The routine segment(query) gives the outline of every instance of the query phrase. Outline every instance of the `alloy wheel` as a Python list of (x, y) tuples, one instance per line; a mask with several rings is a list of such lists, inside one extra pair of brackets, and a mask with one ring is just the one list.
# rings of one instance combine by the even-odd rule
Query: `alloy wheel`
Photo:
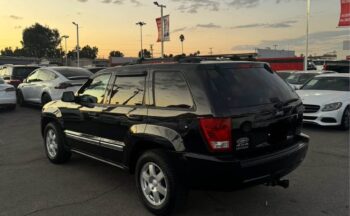
[(58, 146), (57, 141), (57, 137), (55, 131), (53, 129), (49, 129), (47, 132), (46, 137), (46, 146), (48, 154), (50, 158), (55, 158), (57, 154)]

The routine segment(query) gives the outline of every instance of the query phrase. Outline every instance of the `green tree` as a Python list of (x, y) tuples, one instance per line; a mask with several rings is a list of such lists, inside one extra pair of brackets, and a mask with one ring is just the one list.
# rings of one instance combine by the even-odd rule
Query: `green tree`
[[(149, 50), (145, 49), (143, 51), (143, 57), (146, 58), (151, 58), (151, 52)], [(140, 50), (138, 54), (139, 58), (141, 58), (141, 52)]]
[(57, 48), (60, 44), (61, 40), (59, 32), (57, 29), (51, 29), (47, 26), (44, 26), (38, 23), (37, 23), (23, 30), (23, 37), (21, 42), (26, 56), (42, 58), (43, 57), (49, 57), (47, 58), (56, 57), (62, 57), (61, 52), (57, 51)]
[(83, 58), (96, 59), (98, 52), (98, 48), (96, 47), (91, 47), (88, 45), (87, 45), (83, 47), (80, 52), (80, 58)]
[(111, 57), (124, 57), (124, 54), (122, 52), (118, 51), (111, 51), (109, 55)]
[(4, 56), (14, 56), (14, 52), (11, 47), (5, 47), (4, 49), (0, 51), (1, 55)]

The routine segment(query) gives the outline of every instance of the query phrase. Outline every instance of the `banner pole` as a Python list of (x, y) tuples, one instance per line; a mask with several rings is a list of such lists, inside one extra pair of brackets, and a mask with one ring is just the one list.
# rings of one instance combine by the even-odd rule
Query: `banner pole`
[(307, 14), (306, 23), (306, 50), (304, 64), (304, 70), (307, 70), (308, 68), (308, 63), (309, 47), (309, 26), (310, 10), (310, 0), (307, 0), (307, 11), (306, 16)]

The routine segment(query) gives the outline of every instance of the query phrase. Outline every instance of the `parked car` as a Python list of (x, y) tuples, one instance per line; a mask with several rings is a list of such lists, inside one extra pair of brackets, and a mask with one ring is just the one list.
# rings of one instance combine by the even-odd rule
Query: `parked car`
[(30, 73), (40, 67), (36, 66), (32, 66), (16, 65), (6, 65), (0, 69), (0, 77), (2, 77), (5, 81), (7, 83), (13, 85), (16, 89), (18, 85), (23, 82), (23, 81)]
[(107, 69), (96, 74), (75, 94), (71, 92), (65, 92), (61, 101), (53, 101), (44, 106), (42, 112), (41, 128), (47, 156), (52, 163), (60, 164), (69, 161), (72, 152), (121, 168), (135, 174), (135, 182), (138, 194), (145, 207), (155, 214), (165, 215), (179, 208), (185, 202), (189, 188), (232, 190), (251, 185), (261, 184), (278, 185), (288, 188), (288, 180), (281, 179), (301, 164), (306, 155), (309, 137), (301, 133), (303, 110), (302, 102), (295, 92), (264, 63), (240, 62), (203, 62), (199, 63), (150, 64), (136, 65)]
[(85, 83), (92, 74), (91, 72), (85, 69), (73, 67), (47, 67), (38, 69), (32, 72), (24, 82), (18, 86), (17, 94), (18, 102), (21, 105), (28, 103), (32, 103), (44, 105), (49, 102), (53, 100), (59, 100), (62, 96), (63, 92), (67, 91), (71, 91), (75, 92)]
[(324, 70), (329, 70), (334, 71), (340, 73), (350, 73), (350, 62), (349, 60), (346, 60), (342, 61), (327, 61), (324, 66)]
[(307, 83), (299, 90), (297, 92), (302, 99), (305, 107), (304, 118), (304, 122), (308, 123), (312, 123), (324, 126), (339, 126), (344, 129), (349, 129), (349, 122), (350, 114), (349, 116), (350, 94), (350, 88), (349, 84), (350, 74), (327, 74), (315, 77)]
[(300, 89), (303, 85), (314, 77), (318, 75), (330, 73), (336, 73), (332, 71), (301, 71), (294, 73), (286, 78), (286, 83), (287, 82), (295, 89)]
[(15, 88), (11, 85), (6, 83), (5, 82), (1, 77), (0, 80), (0, 107), (4, 107), (13, 110), (16, 108), (16, 92)]

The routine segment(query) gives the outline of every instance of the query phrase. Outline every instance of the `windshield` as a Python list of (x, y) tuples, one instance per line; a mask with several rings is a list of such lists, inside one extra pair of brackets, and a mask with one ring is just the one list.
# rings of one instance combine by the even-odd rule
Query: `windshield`
[(349, 82), (349, 78), (345, 77), (316, 77), (308, 82), (302, 89), (305, 90), (323, 90), (342, 91), (350, 91)]
[(302, 85), (317, 75), (316, 73), (297, 73), (290, 75), (286, 80), (288, 83), (298, 85)]
[(72, 80), (77, 79), (81, 79), (88, 78), (92, 75), (94, 75), (91, 72), (85, 69), (79, 68), (55, 68), (54, 70), (58, 72), (68, 79)]
[(25, 79), (31, 72), (38, 68), (39, 67), (15, 67), (13, 68), (13, 72), (12, 76), (19, 78)]
[(269, 71), (264, 68), (248, 68), (244, 69), (229, 69), (213, 70), (209, 71), (209, 82), (216, 99), (221, 99), (229, 108), (236, 108), (254, 106), (269, 104), (276, 102), (285, 102), (293, 99), (297, 99), (298, 97), (284, 81), (275, 73)]

